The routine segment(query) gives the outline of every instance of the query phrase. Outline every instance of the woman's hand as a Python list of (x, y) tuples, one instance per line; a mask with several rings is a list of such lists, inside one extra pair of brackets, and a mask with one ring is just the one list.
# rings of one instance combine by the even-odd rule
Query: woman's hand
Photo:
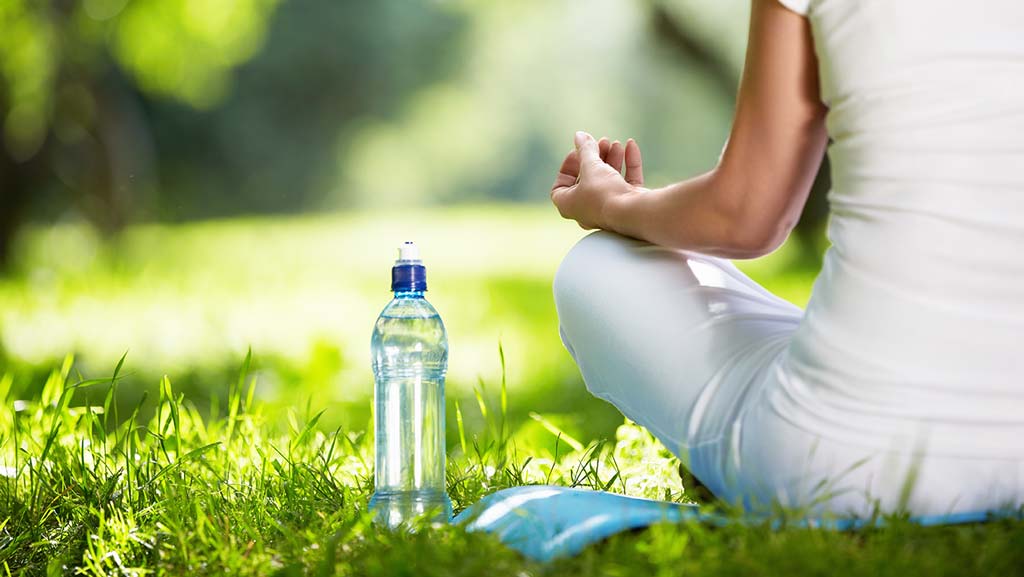
[[(582, 228), (614, 230), (614, 226), (608, 215), (610, 206), (643, 189), (642, 160), (640, 150), (635, 141), (629, 139), (624, 146), (618, 141), (610, 142), (605, 138), (597, 141), (587, 132), (577, 132), (575, 136), (575, 149), (565, 157), (551, 191), (551, 198), (563, 218), (575, 220)], [(620, 173), (625, 163), (625, 177)]]

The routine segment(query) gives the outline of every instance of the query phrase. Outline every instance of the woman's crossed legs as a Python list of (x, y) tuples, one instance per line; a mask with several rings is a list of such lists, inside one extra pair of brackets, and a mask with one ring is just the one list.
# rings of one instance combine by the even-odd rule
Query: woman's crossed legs
[[(992, 508), (1020, 491), (1019, 462), (973, 462), (885, 449), (823, 437), (795, 425), (774, 400), (785, 393), (783, 368), (788, 345), (803, 315), (800, 309), (766, 291), (725, 260), (655, 246), (606, 232), (596, 232), (584, 238), (568, 254), (555, 277), (554, 290), (563, 342), (577, 362), (589, 392), (615, 405), (625, 416), (647, 428), (681, 459), (682, 463), (718, 497), (750, 507), (772, 503), (861, 515), (904, 508), (916, 514), (939, 514)], [(963, 487), (994, 485), (996, 493), (964, 494)]]

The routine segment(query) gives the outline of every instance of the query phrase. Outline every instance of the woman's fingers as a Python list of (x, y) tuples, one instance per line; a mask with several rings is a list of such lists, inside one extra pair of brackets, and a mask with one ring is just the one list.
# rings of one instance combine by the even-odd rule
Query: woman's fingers
[(580, 167), (585, 164), (592, 165), (601, 161), (598, 142), (588, 133), (580, 131), (575, 134), (575, 144), (578, 155), (578, 161)]
[(629, 139), (626, 144), (624, 151), (625, 169), (625, 179), (629, 184), (640, 186), (644, 184), (641, 153), (638, 145), (633, 139)]
[(552, 191), (557, 189), (574, 185), (578, 178), (580, 165), (578, 152), (574, 149), (568, 153), (562, 163), (555, 181), (552, 187)]
[(610, 146), (606, 161), (615, 171), (621, 173), (624, 157), (624, 146), (617, 140), (612, 142)]
[(607, 137), (603, 137), (598, 140), (598, 147), (600, 159), (603, 161), (607, 161), (607, 157), (611, 144)]

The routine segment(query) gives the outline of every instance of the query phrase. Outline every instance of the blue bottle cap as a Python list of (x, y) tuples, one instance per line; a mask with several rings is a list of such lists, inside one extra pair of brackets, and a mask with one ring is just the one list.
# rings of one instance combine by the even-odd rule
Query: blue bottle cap
[(392, 269), (392, 276), (391, 291), (396, 292), (422, 292), (427, 290), (426, 270), (419, 258), (418, 249), (414, 243), (410, 241), (403, 244), (399, 249), (399, 256)]

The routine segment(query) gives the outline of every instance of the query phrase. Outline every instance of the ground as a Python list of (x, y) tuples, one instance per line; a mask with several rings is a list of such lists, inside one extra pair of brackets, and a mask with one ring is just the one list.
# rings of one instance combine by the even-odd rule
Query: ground
[[(559, 256), (580, 233), (536, 209), (501, 207), (423, 213), (397, 223), (386, 215), (214, 222), (194, 225), (137, 227), (118, 240), (103, 241), (76, 226), (33, 231), (21, 241), (19, 268), (0, 285), (0, 564), (9, 574), (382, 575), (792, 575), (1024, 574), (1024, 522), (1011, 520), (957, 527), (919, 528), (898, 517), (885, 518), (886, 527), (845, 534), (798, 527), (796, 512), (779, 512), (782, 529), (763, 524), (720, 527), (681, 524), (620, 535), (577, 556), (544, 566), (525, 560), (490, 537), (446, 526), (424, 526), (414, 533), (391, 534), (372, 527), (364, 510), (372, 488), (372, 441), (368, 429), (368, 375), (363, 358), (373, 317), (386, 300), (388, 258), (397, 235), (414, 228), (434, 279), (429, 295), (447, 321), (453, 345), (448, 427), (448, 486), (457, 510), (500, 488), (530, 483), (555, 483), (679, 501), (689, 500), (674, 457), (641, 428), (627, 423), (607, 404), (588, 398), (558, 340), (548, 283)], [(814, 272), (792, 262), (784, 252), (746, 267), (756, 279), (800, 304), (806, 301)]]

